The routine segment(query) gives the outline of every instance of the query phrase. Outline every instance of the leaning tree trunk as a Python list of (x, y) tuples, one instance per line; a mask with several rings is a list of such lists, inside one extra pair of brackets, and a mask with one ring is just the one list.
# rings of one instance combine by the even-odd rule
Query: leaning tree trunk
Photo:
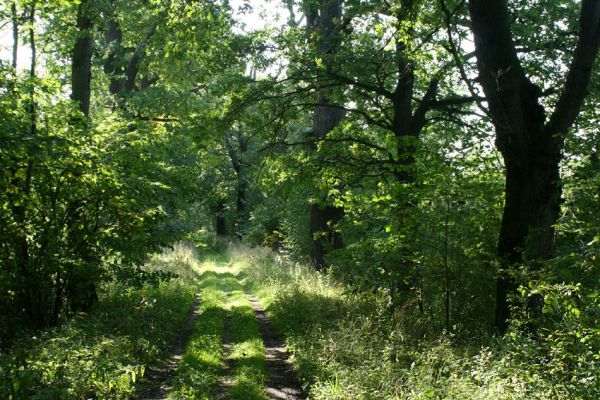
[[(561, 161), (565, 133), (569, 130), (580, 112), (591, 76), (592, 67), (600, 46), (600, 2), (596, 0), (582, 0), (579, 22), (579, 38), (561, 94), (550, 119), (546, 123), (546, 111), (539, 101), (540, 90), (529, 80), (518, 58), (511, 32), (507, 0), (470, 0), (469, 7), (475, 41), (479, 78), (489, 105), (490, 113), (496, 132), (496, 144), (504, 158), (506, 173), (505, 202), (497, 250), (502, 266), (498, 274), (496, 302), (496, 326), (500, 332), (505, 332), (508, 326), (509, 314), (509, 296), (516, 293), (517, 282), (510, 271), (517, 263), (541, 261), (554, 257), (554, 226), (558, 219), (561, 197), (559, 166)], [(541, 315), (541, 299), (535, 297), (529, 300), (529, 308), (534, 318)]]

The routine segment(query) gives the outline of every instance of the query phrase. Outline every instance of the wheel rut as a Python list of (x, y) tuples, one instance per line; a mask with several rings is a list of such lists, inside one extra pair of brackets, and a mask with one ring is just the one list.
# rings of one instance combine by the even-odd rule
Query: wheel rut
[[(234, 344), (231, 338), (231, 314), (227, 313), (224, 320), (222, 340), (223, 354), (223, 360), (221, 370), (221, 377), (218, 382), (218, 389), (216, 399), (219, 400), (225, 400), (229, 399), (228, 392), (234, 384), (231, 375), (234, 365), (233, 360), (229, 358), (231, 352)], [(231, 292), (227, 292), (227, 297), (231, 296)]]
[(265, 388), (267, 395), (270, 400), (300, 400), (305, 398), (302, 387), (292, 366), (289, 354), (286, 349), (283, 338), (273, 328), (264, 308), (257, 298), (247, 293), (247, 297), (250, 302), (256, 317), (259, 324), (259, 328), (264, 344), (266, 354), (267, 380)]
[(168, 351), (171, 355), (166, 362), (157, 367), (149, 369), (147, 377), (149, 382), (143, 388), (139, 397), (142, 400), (165, 400), (171, 388), (171, 380), (177, 368), (183, 357), (187, 343), (192, 335), (196, 319), (200, 311), (200, 294), (196, 293), (193, 306), (188, 314), (185, 322), (181, 330), (169, 345)]

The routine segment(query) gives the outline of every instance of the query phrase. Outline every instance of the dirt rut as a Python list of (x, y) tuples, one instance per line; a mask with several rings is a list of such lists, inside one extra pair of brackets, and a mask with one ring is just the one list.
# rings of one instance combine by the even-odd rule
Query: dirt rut
[(282, 337), (275, 332), (266, 313), (264, 308), (255, 296), (247, 295), (259, 324), (259, 328), (264, 344), (266, 355), (267, 376), (268, 376), (265, 388), (266, 392), (270, 400), (300, 400), (305, 398), (302, 387), (292, 366)]
[(193, 306), (188, 315), (182, 328), (170, 344), (168, 351), (171, 355), (166, 362), (158, 367), (152, 368), (147, 372), (148, 384), (142, 389), (139, 399), (144, 400), (162, 400), (166, 399), (171, 386), (170, 382), (177, 367), (181, 361), (185, 351), (186, 345), (189, 340), (194, 328), (195, 321), (200, 312), (200, 295), (196, 294)]

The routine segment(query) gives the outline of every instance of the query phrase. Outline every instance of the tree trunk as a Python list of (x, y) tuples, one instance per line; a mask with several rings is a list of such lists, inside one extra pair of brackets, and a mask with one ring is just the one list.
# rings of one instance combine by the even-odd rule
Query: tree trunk
[(73, 50), (72, 63), (72, 92), (71, 99), (79, 103), (79, 109), (87, 118), (89, 115), (90, 102), (91, 92), (91, 71), (92, 49), (92, 33), (93, 23), (90, 11), (91, 4), (89, 0), (82, 0), (78, 7), (77, 16), (77, 24), (76, 22), (78, 36)]
[[(546, 111), (539, 101), (540, 90), (526, 76), (517, 55), (511, 33), (507, 0), (470, 0), (469, 7), (473, 30), (480, 81), (487, 99), (496, 134), (496, 145), (503, 155), (506, 173), (505, 202), (497, 250), (502, 266), (498, 274), (496, 304), (496, 326), (502, 334), (508, 328), (510, 295), (515, 294), (518, 284), (510, 271), (517, 263), (551, 259), (554, 252), (554, 225), (558, 219), (561, 197), (559, 166), (561, 160), (565, 134), (572, 125), (582, 106), (590, 79), (592, 67), (600, 46), (600, 3), (596, 0), (583, 0), (581, 6), (579, 40), (558, 102), (550, 119), (546, 123)], [(541, 315), (542, 298), (534, 297), (529, 300), (529, 308), (535, 318)]]
[[(343, 216), (343, 209), (327, 204), (324, 198), (319, 203), (309, 205), (309, 261), (318, 271), (326, 266), (326, 254), (329, 249), (338, 249), (343, 247), (343, 241), (340, 233), (335, 231), (335, 226)], [(309, 31), (309, 41), (311, 33), (317, 35), (317, 48), (318, 52), (325, 62), (327, 70), (332, 69), (330, 58), (338, 49), (338, 25), (341, 21), (341, 0), (319, 0), (318, 7), (308, 6), (305, 11), (307, 18), (307, 27)], [(315, 141), (323, 138), (341, 122), (345, 116), (345, 111), (338, 107), (329, 106), (330, 102), (331, 90), (324, 88), (321, 84), (316, 95), (316, 105), (313, 117), (313, 129), (311, 139)], [(316, 151), (316, 143), (311, 144), (312, 152)]]
[[(74, 266), (70, 268), (65, 279), (65, 293), (68, 298), (71, 310), (75, 312), (88, 312), (98, 300), (96, 289), (96, 281), (97, 277), (89, 268), (94, 269), (95, 260), (89, 258), (91, 253), (88, 244), (81, 240), (83, 232), (78, 226), (83, 217), (82, 212), (83, 202), (76, 201), (70, 205), (74, 211), (72, 217), (67, 221), (70, 246), (87, 267)], [(91, 91), (91, 73), (93, 42), (93, 22), (91, 8), (93, 4), (90, 0), (82, 0), (78, 7), (77, 14), (77, 31), (78, 35), (72, 52), (72, 91), (71, 98), (78, 103), (80, 112), (84, 115), (84, 126), (88, 125)], [(62, 295), (62, 283), (58, 283), (57, 288), (57, 295)]]
[[(529, 155), (529, 160), (516, 161), (511, 153), (503, 152), (506, 173), (505, 202), (497, 251), (498, 256), (504, 261), (504, 267), (500, 272), (497, 279), (496, 326), (503, 333), (508, 328), (509, 312), (509, 296), (516, 292), (518, 284), (510, 273), (510, 268), (518, 263), (529, 260), (548, 260), (554, 255), (554, 225), (558, 219), (560, 208), (561, 195), (559, 169), (560, 156), (544, 159), (539, 158), (536, 150), (529, 150), (535, 153)], [(530, 300), (530, 308), (535, 318), (539, 318), (541, 311), (540, 299), (534, 296)]]
[(342, 208), (326, 205), (312, 204), (309, 209), (309, 231), (311, 234), (311, 239), (309, 243), (309, 261), (318, 271), (326, 267), (326, 262), (325, 257), (329, 249), (339, 249), (343, 248), (343, 242), (341, 234), (335, 230), (334, 225), (343, 218), (344, 212)]
[(216, 232), (217, 236), (226, 236), (227, 234), (227, 228), (225, 214), (224, 216), (225, 210), (225, 203), (224, 201), (220, 201), (217, 206), (216, 223)]
[(235, 132), (236, 140), (235, 145), (232, 140), (227, 134), (225, 137), (225, 141), (230, 159), (236, 178), (236, 204), (235, 227), (235, 233), (239, 240), (243, 238), (243, 232), (248, 218), (247, 211), (247, 186), (246, 182), (244, 162), (245, 155), (248, 149), (248, 139), (244, 137), (241, 131)]
[[(309, 208), (309, 261), (318, 271), (326, 267), (325, 257), (329, 249), (339, 249), (343, 248), (343, 241), (340, 233), (335, 230), (335, 225), (343, 218), (344, 212), (343, 208), (337, 207), (327, 204), (323, 204), (325, 200), (321, 203), (311, 204)], [(334, 107), (322, 106), (317, 106), (314, 113), (313, 120), (313, 138), (323, 138), (342, 121), (345, 115), (343, 110)], [(318, 104), (327, 104), (328, 100), (324, 93), (320, 93)], [(313, 151), (316, 151), (316, 146), (313, 144)]]
[(12, 32), (13, 36), (12, 57), (12, 66), (16, 71), (18, 63), (18, 57), (19, 35), (19, 25), (17, 8), (17, 4), (16, 0), (12, 2), (11, 7)]

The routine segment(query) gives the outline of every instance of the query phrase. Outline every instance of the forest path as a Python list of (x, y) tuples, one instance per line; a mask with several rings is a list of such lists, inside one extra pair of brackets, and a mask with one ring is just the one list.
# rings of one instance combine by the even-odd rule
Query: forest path
[(237, 272), (227, 264), (218, 265), (220, 281), (228, 281), (227, 286), (225, 307), (226, 313), (223, 324), (222, 344), (223, 354), (221, 376), (218, 382), (217, 400), (298, 400), (303, 399), (301, 386), (289, 359), (282, 337), (275, 332), (263, 307), (257, 298), (247, 292), (244, 287), (244, 272)]
[(300, 400), (305, 398), (299, 381), (290, 361), (282, 336), (275, 331), (263, 306), (258, 299), (247, 290), (245, 273), (234, 266), (221, 253), (212, 258), (198, 261), (194, 270), (198, 278), (195, 288), (197, 294), (193, 307), (180, 331), (169, 346), (169, 357), (159, 366), (148, 370), (146, 383), (141, 387), (137, 398), (146, 400), (200, 398), (220, 400)]

